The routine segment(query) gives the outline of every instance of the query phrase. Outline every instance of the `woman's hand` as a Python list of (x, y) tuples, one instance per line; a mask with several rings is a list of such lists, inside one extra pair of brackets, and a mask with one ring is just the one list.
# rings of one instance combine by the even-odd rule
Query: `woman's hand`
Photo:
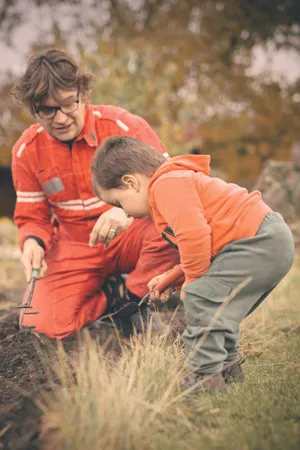
[(32, 274), (32, 270), (35, 269), (40, 270), (39, 274), (39, 278), (43, 278), (47, 270), (47, 265), (44, 259), (45, 252), (43, 248), (39, 245), (35, 239), (29, 238), (24, 241), (21, 260), (26, 277), (27, 284), (31, 281)]
[(113, 207), (113, 208), (103, 213), (99, 218), (93, 228), (92, 232), (90, 233), (89, 246), (92, 247), (94, 246), (97, 240), (107, 246), (109, 245), (111, 241), (123, 231), (129, 227), (133, 220), (133, 218), (128, 218), (124, 212), (121, 208)]

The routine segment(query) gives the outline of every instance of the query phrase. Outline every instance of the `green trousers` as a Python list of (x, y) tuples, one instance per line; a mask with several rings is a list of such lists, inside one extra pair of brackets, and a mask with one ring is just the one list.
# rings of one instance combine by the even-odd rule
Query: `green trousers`
[[(240, 334), (240, 322), (248, 315), (253, 312), (278, 284), (290, 269), (294, 259), (294, 241), (290, 230), (279, 213), (271, 212), (264, 219), (258, 231), (254, 237), (235, 241), (226, 246), (214, 259), (207, 273), (187, 285), (184, 289), (185, 294), (184, 303), (185, 316), (187, 325), (182, 337), (187, 353), (187, 363), (190, 370), (202, 374), (210, 374), (223, 367), (224, 362), (229, 362), (238, 358), (239, 349), (238, 345)], [(235, 296), (224, 309), (219, 317), (215, 316), (218, 309), (232, 290), (248, 277), (252, 277), (252, 281)], [(215, 318), (211, 330), (207, 333), (214, 316)]]

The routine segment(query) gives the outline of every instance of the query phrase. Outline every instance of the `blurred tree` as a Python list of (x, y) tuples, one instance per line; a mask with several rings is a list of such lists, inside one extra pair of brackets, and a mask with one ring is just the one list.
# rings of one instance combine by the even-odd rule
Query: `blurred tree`
[[(13, 31), (24, 19), (24, 13), (35, 7), (41, 9), (47, 5), (54, 16), (63, 10), (69, 14), (68, 21), (76, 26), (98, 29), (100, 24), (111, 35), (117, 34), (130, 38), (146, 33), (151, 40), (155, 39), (161, 44), (166, 42), (160, 38), (173, 36), (178, 46), (182, 31), (188, 32), (192, 35), (201, 35), (209, 41), (211, 36), (219, 36), (219, 41), (224, 44), (217, 49), (223, 63), (230, 63), (232, 53), (242, 47), (251, 48), (256, 44), (273, 39), (278, 47), (294, 47), (299, 49), (299, 39), (300, 9), (298, 0), (187, 0), (183, 1), (177, 0), (54, 0), (4, 0), (0, 5), (0, 26), (2, 34), (9, 43)], [(205, 50), (210, 53), (215, 46)]]
[(11, 159), (11, 149), (14, 143), (28, 125), (33, 121), (27, 112), (13, 101), (10, 95), (10, 91), (13, 83), (9, 82), (0, 88), (0, 166), (9, 166)]
[[(292, 86), (284, 86), (265, 77), (254, 78), (249, 75), (253, 46), (271, 41), (278, 48), (293, 48), (300, 51), (300, 11), (298, 0), (229, 0), (225, 1), (205, 0), (104, 0), (58, 0), (51, 2), (40, 0), (31, 1), (54, 21), (51, 40), (42, 29), (38, 41), (40, 46), (58, 45), (71, 49), (96, 76), (93, 98), (94, 103), (109, 103), (118, 104), (146, 118), (157, 130), (171, 152), (176, 153), (186, 151), (193, 146), (200, 146), (202, 150), (212, 152), (214, 163), (228, 170), (232, 179), (254, 177), (269, 157), (285, 158), (299, 127), (299, 83)], [(19, 129), (26, 126), (28, 121), (19, 110), (12, 106), (0, 119), (3, 124), (1, 130), (6, 131), (5, 147), (14, 141)], [(25, 0), (8, 0), (6, 11), (0, 11), (1, 32), (6, 31), (8, 36), (21, 19), (18, 8), (27, 6)], [(187, 141), (186, 129), (194, 123), (194, 131)], [(243, 156), (237, 151), (242, 148)]]

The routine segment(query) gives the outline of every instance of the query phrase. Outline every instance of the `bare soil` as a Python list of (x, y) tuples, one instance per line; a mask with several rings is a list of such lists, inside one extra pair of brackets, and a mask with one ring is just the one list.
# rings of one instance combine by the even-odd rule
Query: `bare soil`
[[(57, 361), (56, 346), (55, 342), (43, 336), (21, 332), (18, 325), (18, 318), (19, 310), (16, 308), (23, 296), (24, 288), (10, 289), (0, 293), (0, 305), (0, 449), (18, 450), (41, 449), (39, 434), (42, 416), (42, 412), (38, 405), (38, 401), (44, 392), (53, 389), (53, 376), (55, 382), (55, 375), (52, 370)], [(159, 312), (168, 323), (173, 316), (172, 327), (179, 331), (184, 327), (183, 314), (181, 309), (174, 315), (174, 309), (177, 304), (176, 300), (169, 304), (169, 309), (165, 309)], [(63, 341), (64, 350), (69, 354), (78, 349), (79, 340), (77, 335)], [(109, 328), (105, 330), (94, 329), (89, 331), (93, 337), (101, 341), (114, 334), (114, 330)], [(118, 352), (118, 338), (111, 338), (109, 351)]]
[[(21, 334), (18, 328), (18, 310), (14, 307), (21, 301), (23, 290), (13, 290), (5, 293), (5, 299), (6, 309), (0, 311), (0, 352), (1, 358), (0, 373), (1, 395), (0, 418), (0, 441), (4, 449), (34, 449), (38, 448), (37, 442), (41, 412), (36, 405), (34, 400), (41, 389), (46, 389), (48, 384), (46, 370), (36, 351), (37, 338), (33, 335), (29, 335)], [(11, 303), (11, 308), (7, 308), (7, 302)]]

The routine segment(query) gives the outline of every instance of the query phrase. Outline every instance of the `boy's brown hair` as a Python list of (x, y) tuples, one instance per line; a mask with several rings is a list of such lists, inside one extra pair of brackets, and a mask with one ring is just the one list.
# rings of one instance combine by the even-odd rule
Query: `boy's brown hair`
[(22, 77), (19, 84), (15, 86), (12, 92), (15, 98), (26, 106), (33, 115), (35, 111), (35, 107), (39, 107), (49, 96), (59, 102), (60, 101), (58, 93), (59, 90), (65, 90), (78, 89), (86, 101), (89, 96), (91, 80), (94, 76), (90, 73), (82, 73), (77, 64), (72, 57), (62, 50), (54, 49), (50, 49), (35, 54), (29, 59), (25, 73)]
[(127, 174), (140, 174), (152, 177), (154, 173), (167, 159), (154, 148), (147, 144), (137, 139), (126, 136), (113, 136), (105, 140), (98, 149), (94, 157), (91, 168), (92, 174), (92, 187), (97, 194), (97, 185), (105, 189), (119, 188), (123, 186), (122, 177)]

